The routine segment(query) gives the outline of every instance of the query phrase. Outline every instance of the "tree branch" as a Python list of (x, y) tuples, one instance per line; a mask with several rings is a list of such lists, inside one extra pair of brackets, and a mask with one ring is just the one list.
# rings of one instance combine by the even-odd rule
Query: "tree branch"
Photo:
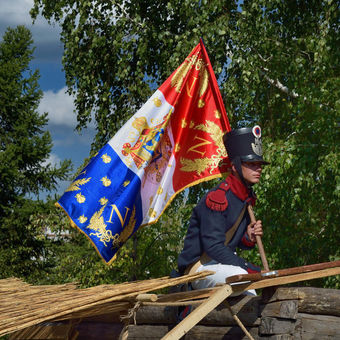
[[(290, 96), (294, 98), (298, 98), (300, 95), (293, 90), (294, 91), (290, 91), (287, 86), (283, 85), (278, 79), (272, 79), (265, 74), (264, 75), (265, 79), (272, 85), (277, 88), (281, 91)], [(304, 97), (304, 100), (306, 100), (306, 97)]]

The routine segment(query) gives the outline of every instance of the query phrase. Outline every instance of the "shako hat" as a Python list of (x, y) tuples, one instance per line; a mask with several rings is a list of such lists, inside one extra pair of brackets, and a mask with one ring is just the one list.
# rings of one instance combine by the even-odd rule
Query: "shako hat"
[(255, 125), (254, 127), (246, 128), (242, 128), (233, 130), (227, 133), (223, 137), (223, 141), (227, 151), (229, 158), (231, 162), (238, 160), (242, 162), (260, 162), (265, 165), (270, 163), (266, 161), (262, 158), (262, 150), (261, 129), (259, 125)]

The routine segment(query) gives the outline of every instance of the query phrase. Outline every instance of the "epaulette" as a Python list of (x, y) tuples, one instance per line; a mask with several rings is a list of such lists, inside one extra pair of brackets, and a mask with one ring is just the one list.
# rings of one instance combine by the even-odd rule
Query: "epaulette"
[(228, 202), (226, 197), (226, 193), (229, 189), (229, 186), (224, 181), (219, 187), (217, 190), (212, 191), (207, 195), (206, 200), (206, 206), (210, 209), (216, 211), (224, 211), (226, 210), (228, 206)]

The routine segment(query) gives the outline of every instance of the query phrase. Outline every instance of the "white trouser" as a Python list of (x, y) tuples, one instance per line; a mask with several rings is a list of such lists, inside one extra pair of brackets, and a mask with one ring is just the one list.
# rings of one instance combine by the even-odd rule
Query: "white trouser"
[[(212, 260), (207, 263), (200, 266), (195, 272), (200, 272), (205, 270), (214, 271), (215, 274), (208, 276), (203, 279), (192, 282), (193, 289), (198, 289), (211, 288), (215, 286), (216, 284), (220, 283), (224, 284), (227, 277), (240, 274), (249, 274), (246, 270), (238, 266), (229, 265), (225, 265)], [(257, 295), (254, 289), (246, 291), (242, 294), (252, 295), (256, 296)], [(235, 294), (231, 294), (234, 296), (241, 293)]]

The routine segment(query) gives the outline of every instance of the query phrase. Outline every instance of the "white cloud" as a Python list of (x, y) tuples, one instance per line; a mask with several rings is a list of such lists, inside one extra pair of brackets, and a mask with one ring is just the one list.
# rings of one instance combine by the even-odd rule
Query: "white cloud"
[(12, 26), (13, 25), (24, 24), (29, 25), (33, 22), (28, 14), (33, 5), (33, 0), (1, 0), (1, 11), (0, 18), (2, 23), (10, 22)]
[(39, 16), (33, 25), (29, 12), (33, 5), (33, 0), (1, 0), (0, 3), (1, 7), (0, 16), (0, 35), (2, 36), (8, 27), (14, 28), (18, 25), (24, 25), (31, 30), (34, 42), (34, 47), (36, 45), (35, 58), (44, 61), (59, 60), (62, 53), (62, 45), (59, 38), (61, 29), (58, 24), (50, 25), (47, 20)]
[(43, 165), (44, 167), (48, 165), (49, 163), (52, 166), (58, 166), (60, 164), (61, 160), (58, 156), (59, 155), (57, 155), (53, 153), (52, 152), (49, 156), (49, 158), (42, 163), (42, 167)]
[(74, 104), (73, 97), (66, 93), (66, 87), (64, 87), (56, 92), (51, 90), (45, 91), (39, 106), (38, 110), (41, 114), (45, 112), (48, 112), (49, 123), (55, 125), (61, 125), (68, 126), (74, 128), (77, 123), (76, 118), (76, 114), (73, 112), (74, 108)]

